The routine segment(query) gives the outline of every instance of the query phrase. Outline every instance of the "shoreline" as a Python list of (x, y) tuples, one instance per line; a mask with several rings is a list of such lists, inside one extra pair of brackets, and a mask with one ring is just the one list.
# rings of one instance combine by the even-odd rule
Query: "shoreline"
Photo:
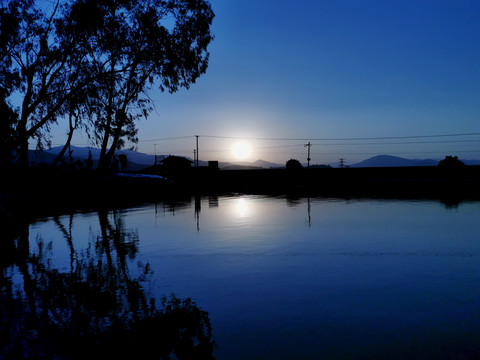
[(364, 168), (336, 168), (302, 169), (298, 171), (289, 171), (285, 169), (225, 170), (206, 168), (193, 168), (167, 172), (156, 169), (142, 172), (146, 174), (164, 176), (168, 181), (157, 176), (141, 178), (135, 175), (118, 177), (113, 173), (101, 174), (95, 171), (72, 171), (48, 168), (34, 168), (23, 171), (12, 169), (1, 178), (0, 199), (0, 218), (2, 222), (11, 223), (13, 219), (20, 221), (43, 214), (57, 214), (72, 211), (87, 211), (98, 208), (119, 208), (133, 206), (144, 203), (167, 200), (185, 199), (195, 195), (201, 196), (235, 194), (250, 194), (299, 197), (364, 198), (407, 199), (422, 199), (439, 200), (447, 204), (454, 204), (464, 201), (480, 201), (480, 166), (466, 166), (458, 169), (447, 169), (436, 167)]

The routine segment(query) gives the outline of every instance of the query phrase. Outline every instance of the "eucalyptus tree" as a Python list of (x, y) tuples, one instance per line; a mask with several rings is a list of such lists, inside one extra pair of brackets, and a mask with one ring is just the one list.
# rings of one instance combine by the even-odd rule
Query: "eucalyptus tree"
[(28, 146), (30, 140), (37, 140), (37, 147), (41, 148), (49, 142), (48, 133), (51, 125), (67, 112), (67, 105), (73, 94), (84, 90), (85, 85), (92, 82), (92, 78), (87, 70), (89, 64), (85, 55), (84, 34), (78, 31), (71, 31), (75, 28), (67, 24), (71, 20), (67, 13), (70, 3), (57, 1), (52, 3), (48, 9), (41, 8), (34, 0), (13, 0), (1, 3), (0, 20), (3, 24), (6, 19), (13, 27), (8, 37), (2, 41), (2, 58), (0, 62), (0, 78), (4, 83), (1, 87), (8, 87), (14, 92), (19, 104), (16, 109), (18, 120), (15, 125), (15, 146), (18, 152), (18, 163), (24, 166), (28, 166)]
[(0, 97), (0, 166), (3, 167), (10, 164), (12, 159), (15, 137), (15, 131), (14, 127), (17, 121), (17, 114), (12, 110), (10, 106), (7, 102), (4, 97)]
[(7, 99), (13, 90), (17, 79), (17, 73), (8, 70), (12, 63), (10, 58), (7, 55), (9, 49), (9, 45), (14, 37), (16, 37), (19, 29), (19, 18), (15, 13), (11, 14), (3, 5), (0, 9), (0, 59), (4, 59), (0, 63), (0, 163), (3, 167), (11, 161), (12, 151), (14, 146), (15, 132), (15, 125), (17, 121), (17, 114), (12, 108)]
[(89, 35), (89, 42), (91, 69), (96, 75), (91, 100), (85, 103), (89, 110), (94, 140), (101, 149), (99, 163), (100, 169), (109, 169), (116, 150), (125, 146), (125, 140), (136, 143), (137, 128), (136, 121), (142, 118), (146, 118), (151, 110), (151, 100), (146, 92), (156, 85), (163, 91), (175, 92), (182, 87), (188, 88), (207, 68), (209, 57), (207, 47), (213, 38), (210, 32), (210, 28), (214, 15), (209, 3), (203, 0), (140, 0), (136, 1), (120, 0), (83, 0), (75, 3), (72, 9), (72, 17), (83, 21)]
[(108, 169), (116, 151), (125, 145), (125, 139), (135, 143), (137, 131), (136, 120), (147, 117), (151, 109), (151, 101), (146, 92), (155, 84), (163, 91), (175, 92), (182, 87), (188, 88), (207, 69), (209, 57), (207, 47), (213, 38), (210, 28), (214, 15), (209, 3), (204, 0), (77, 0), (48, 2), (51, 6), (41, 7), (33, 0), (0, 1), (0, 21), (2, 28), (0, 43), (0, 77), (2, 96), (6, 99), (13, 91), (19, 105), (16, 109), (17, 116), (10, 117), (20, 165), (28, 166), (28, 143), (35, 139), (39, 148), (49, 145), (49, 129), (60, 118), (70, 118), (69, 139), (79, 123), (85, 125), (85, 118), (91, 128), (89, 134), (101, 148), (100, 168)]

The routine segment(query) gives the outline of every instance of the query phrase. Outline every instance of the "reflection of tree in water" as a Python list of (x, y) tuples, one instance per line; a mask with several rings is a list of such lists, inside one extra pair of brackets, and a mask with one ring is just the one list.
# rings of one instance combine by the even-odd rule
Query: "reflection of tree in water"
[(451, 198), (445, 197), (440, 199), (441, 204), (447, 209), (457, 209), (461, 203), (462, 202), (460, 199), (456, 198)]
[(71, 229), (71, 220), (68, 230), (57, 218), (56, 223), (67, 241), (71, 255), (70, 272), (62, 272), (54, 268), (49, 257), (51, 245), (37, 238), (38, 251), (31, 253), (28, 246), (28, 225), (24, 225), (21, 232), (17, 232), (16, 247), (10, 254), (15, 258), (15, 263), (3, 263), (0, 279), (1, 292), (0, 297), (0, 358), (11, 359), (31, 358), (42, 359), (81, 359), (86, 358), (139, 359), (169, 359), (172, 355), (179, 359), (213, 359), (213, 342), (211, 338), (211, 328), (207, 312), (200, 310), (191, 299), (180, 299), (173, 296), (161, 299), (160, 304), (156, 304), (155, 299), (146, 295), (142, 285), (150, 271), (148, 265), (138, 264), (138, 276), (133, 277), (128, 268), (128, 259), (134, 259), (138, 250), (138, 235), (136, 231), (126, 229), (122, 217), (115, 213), (111, 217), (107, 211), (99, 211), (99, 218), (101, 231), (98, 237), (93, 237), (86, 249), (79, 253), (75, 252)]
[(286, 202), (287, 206), (291, 207), (295, 207), (301, 205), (302, 203), (302, 197), (294, 195), (295, 194), (288, 194), (286, 198)]

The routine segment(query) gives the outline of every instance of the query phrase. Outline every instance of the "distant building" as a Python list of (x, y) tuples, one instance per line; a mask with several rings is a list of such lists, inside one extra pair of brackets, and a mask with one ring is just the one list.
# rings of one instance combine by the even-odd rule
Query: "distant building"
[(170, 155), (162, 160), (161, 159), (161, 163), (164, 169), (169, 170), (182, 170), (191, 168), (192, 161), (184, 157)]

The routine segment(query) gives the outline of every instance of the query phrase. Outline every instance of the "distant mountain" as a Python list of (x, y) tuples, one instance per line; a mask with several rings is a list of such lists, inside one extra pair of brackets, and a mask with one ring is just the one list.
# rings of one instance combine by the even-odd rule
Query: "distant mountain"
[[(83, 147), (71, 146), (72, 153), (72, 157), (73, 157), (77, 159), (87, 159), (90, 151), (92, 154), (92, 158), (94, 159), (98, 159), (100, 155), (100, 149), (89, 147)], [(56, 156), (62, 150), (63, 146), (58, 146), (44, 151), (44, 153), (54, 155)], [(68, 156), (68, 149), (65, 155)]]
[[(154, 164), (156, 156), (131, 150), (121, 150), (117, 153), (126, 155), (128, 160), (128, 170), (138, 170)], [(262, 160), (258, 160), (253, 162), (237, 162), (233, 163), (227, 162), (219, 162), (219, 168), (239, 168), (246, 169), (261, 168), (282, 167), (282, 165)], [(43, 151), (32, 151), (31, 160), (37, 163), (43, 162), (51, 164), (57, 155), (62, 150), (63, 146), (59, 146)], [(95, 162), (99, 159), (100, 153), (100, 149), (91, 147), (83, 147), (71, 146), (73, 160), (86, 160), (91, 152), (92, 158)], [(199, 160), (199, 166), (207, 166), (208, 162), (203, 160)], [(161, 161), (162, 158), (169, 155), (157, 155), (157, 161)], [(69, 156), (65, 153), (65, 157)]]
[[(155, 160), (155, 156), (142, 153), (131, 150), (122, 150), (117, 153), (127, 155), (127, 170), (139, 170), (144, 168), (149, 165), (153, 165)], [(42, 151), (36, 150), (31, 150), (30, 161), (37, 163), (43, 163), (52, 164), (57, 155), (59, 154), (63, 147), (63, 145)], [(92, 154), (92, 159), (95, 167), (100, 155), (100, 149), (92, 147), (83, 147), (71, 146), (72, 153), (72, 157), (74, 161), (87, 159), (90, 153)], [(68, 149), (63, 158), (68, 161)], [(160, 159), (159, 155), (158, 159)]]
[(330, 168), (334, 167), (332, 165), (324, 164), (314, 164), (309, 166), (311, 167), (309, 168)]
[(229, 164), (231, 165), (240, 165), (244, 167), (259, 168), (274, 168), (283, 167), (285, 166), (277, 163), (270, 162), (263, 160), (257, 160), (252, 162), (245, 161), (241, 161), (233, 163)]
[(228, 164), (230, 165), (225, 165), (221, 167), (219, 167), (223, 170), (245, 170), (262, 169), (259, 167), (248, 165)]
[[(155, 161), (155, 155), (151, 155), (139, 152), (132, 150), (121, 150), (117, 153), (121, 154), (125, 154), (127, 157), (128, 161), (141, 165), (154, 165)], [(159, 161), (163, 156), (159, 155), (158, 157), (157, 155), (157, 161)]]
[(411, 159), (407, 159), (399, 157), (388, 155), (378, 155), (355, 164), (349, 165), (352, 167), (396, 167), (419, 166), (436, 166), (438, 163), (438, 161), (430, 159), (421, 160)]
[(42, 152), (37, 150), (29, 150), (29, 162), (31, 162), (37, 164), (41, 163), (52, 164), (56, 157), (56, 154), (46, 152)]
[[(141, 165), (153, 165), (155, 160), (155, 156), (146, 154), (132, 150), (121, 150), (117, 153), (127, 155), (128, 161)], [(93, 160), (98, 160), (100, 155), (100, 149), (91, 147), (83, 147), (71, 146), (72, 154), (73, 158), (82, 160), (87, 158), (91, 152)], [(50, 154), (55, 156), (61, 151), (63, 147), (59, 146), (44, 151), (44, 153)], [(68, 156), (68, 153), (65, 154)]]
[(476, 166), (480, 165), (480, 160), (460, 160), (462, 161), (467, 165), (478, 165)]
[[(355, 164), (351, 164), (350, 167), (395, 167), (418, 166), (436, 166), (440, 160), (426, 159), (407, 159), (395, 156), (387, 155), (378, 155)], [(154, 164), (155, 160), (155, 156), (131, 150), (121, 150), (118, 153), (127, 155), (129, 170), (138, 170)], [(281, 168), (285, 165), (262, 160), (259, 160), (251, 162), (247, 161), (231, 162), (219, 162), (220, 169), (256, 169), (261, 168), (265, 169), (274, 168)], [(31, 150), (29, 158), (31, 162), (38, 163), (44, 162), (50, 165), (61, 150), (62, 146), (42, 151)], [(98, 161), (100, 154), (100, 149), (89, 147), (82, 147), (72, 146), (72, 157), (76, 160), (84, 160), (88, 158), (89, 152), (91, 152), (94, 162)], [(467, 165), (480, 165), (480, 160), (461, 160)], [(209, 165), (207, 161), (200, 160), (198, 165), (203, 166)], [(157, 161), (159, 161), (167, 155), (157, 155)], [(331, 166), (337, 168), (339, 163), (332, 163)]]

